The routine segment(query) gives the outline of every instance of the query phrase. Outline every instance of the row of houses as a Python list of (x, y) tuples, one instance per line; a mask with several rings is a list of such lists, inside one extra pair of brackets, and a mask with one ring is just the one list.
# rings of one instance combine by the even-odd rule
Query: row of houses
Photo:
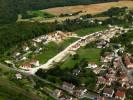
[(87, 89), (84, 87), (76, 87), (76, 86), (72, 84), (67, 82), (63, 82), (62, 86), (61, 87), (62, 89), (68, 92), (72, 95), (74, 95), (72, 97), (68, 96), (66, 96), (64, 92), (62, 90), (56, 89), (53, 91), (52, 95), (56, 97), (57, 98), (59, 99), (57, 100), (78, 100), (79, 97), (83, 95), (87, 92)]

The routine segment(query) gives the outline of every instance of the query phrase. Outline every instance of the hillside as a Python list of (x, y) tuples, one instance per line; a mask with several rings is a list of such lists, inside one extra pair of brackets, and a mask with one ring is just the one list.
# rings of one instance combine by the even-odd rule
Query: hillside
[(23, 13), (24, 13), (28, 10), (44, 9), (52, 7), (67, 6), (73, 5), (86, 4), (99, 3), (104, 2), (115, 1), (113, 0), (0, 0), (0, 23), (4, 23), (8, 22), (7, 23), (12, 21), (16, 21), (17, 17), (18, 14)]

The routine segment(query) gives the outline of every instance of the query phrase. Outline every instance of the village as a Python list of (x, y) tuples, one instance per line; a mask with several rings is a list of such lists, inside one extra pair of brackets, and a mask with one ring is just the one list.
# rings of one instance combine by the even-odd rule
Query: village
[[(64, 60), (66, 55), (71, 54), (71, 55), (75, 54), (77, 50), (81, 47), (83, 47), (87, 44), (93, 41), (96, 41), (96, 48), (100, 48), (98, 49), (109, 47), (110, 45), (110, 40), (113, 36), (117, 37), (122, 34), (126, 34), (130, 29), (125, 29), (122, 27), (108, 25), (109, 29), (102, 31), (97, 32), (81, 37), (76, 34), (69, 32), (64, 33), (60, 31), (58, 31), (53, 34), (41, 36), (37, 38), (33, 39), (28, 43), (26, 43), (16, 52), (14, 52), (12, 56), (13, 60), (5, 60), (5, 63), (13, 67), (13, 68), (17, 68), (20, 72), (27, 72), (30, 74), (35, 74), (40, 68), (47, 69), (51, 68), (54, 64), (63, 60)], [(130, 54), (124, 52), (124, 47), (122, 47), (122, 45), (118, 43), (119, 44), (114, 44), (117, 46), (110, 52), (104, 52), (100, 59), (101, 65), (97, 65), (94, 61), (93, 63), (89, 62), (88, 61), (88, 66), (85, 67), (85, 69), (90, 69), (96, 74), (97, 78), (95, 89), (94, 88), (93, 92), (88, 90), (84, 86), (80, 87), (76, 87), (74, 84), (70, 83), (64, 81), (61, 87), (62, 90), (58, 89), (56, 89), (50, 93), (50, 94), (58, 100), (76, 100), (81, 99), (85, 97), (89, 99), (104, 100), (112, 100), (116, 99), (121, 100), (125, 100), (126, 90), (130, 88), (133, 88), (133, 81), (132, 77), (133, 73), (133, 65), (132, 58)], [(28, 58), (32, 53), (39, 54), (40, 54), (43, 49), (42, 44), (45, 45), (52, 41), (53, 42), (59, 43), (66, 39), (70, 38), (72, 37), (80, 39), (71, 44), (64, 50), (62, 51), (54, 57), (44, 64), (40, 63), (40, 61), (36, 59), (34, 59), (35, 57)], [(17, 72), (15, 77), (20, 81), (23, 77), (21, 73)], [(75, 69), (75, 70), (72, 74), (78, 75), (81, 71), (81, 69)], [(119, 53), (124, 53), (124, 60), (123, 62), (121, 55), (120, 57)], [(63, 90), (64, 90), (72, 95), (72, 97), (65, 94)], [(118, 33), (120, 34), (115, 34)], [(30, 42), (30, 47), (29, 45)]]
[[(133, 88), (133, 77), (132, 79), (133, 73), (133, 62), (130, 60), (132, 59), (131, 54), (127, 53), (125, 53), (124, 52), (124, 47), (120, 46), (122, 45), (118, 43), (119, 44), (115, 44), (116, 46), (117, 47), (110, 52), (104, 52), (103, 56), (101, 56), (101, 64), (99, 67), (97, 64), (93, 63), (88, 63), (88, 67), (87, 65), (86, 69), (91, 68), (93, 71), (97, 76), (96, 88), (95, 89), (92, 93), (92, 95), (90, 95), (91, 93), (85, 87), (81, 87), (77, 89), (78, 88), (74, 85), (73, 84), (64, 82), (61, 87), (70, 93), (72, 93), (75, 97), (75, 98), (63, 96), (63, 92), (60, 90), (56, 89), (53, 93), (53, 95), (57, 97), (60, 100), (77, 100), (85, 97), (86, 98), (93, 100), (125, 100), (126, 96), (126, 92), (129, 88)], [(102, 39), (98, 44), (97, 42), (97, 48), (104, 48), (109, 46), (109, 41), (106, 41)], [(121, 56), (117, 53), (124, 53), (124, 55), (124, 61), (123, 61)], [(80, 71), (82, 70), (78, 70), (77, 72), (76, 70), (76, 75), (80, 74)], [(93, 93), (94, 92), (96, 93)]]

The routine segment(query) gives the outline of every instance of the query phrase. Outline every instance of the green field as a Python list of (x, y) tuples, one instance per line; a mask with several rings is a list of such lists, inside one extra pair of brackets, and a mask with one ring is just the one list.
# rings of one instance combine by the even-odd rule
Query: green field
[(47, 18), (51, 18), (55, 17), (55, 16), (46, 12), (38, 10), (34, 11), (27, 11), (27, 13), (23, 15), (22, 14), (22, 18), (27, 19), (37, 19), (35, 20), (40, 19)]
[[(18, 84), (21, 82), (18, 80), (15, 81), (18, 83), (17, 85), (14, 81), (16, 80), (10, 80), (14, 78), (12, 77), (15, 77), (14, 71), (10, 70), (6, 65), (0, 64), (0, 100), (34, 100), (32, 99), (37, 100), (41, 100), (41, 98), (36, 95), (32, 92), (27, 91), (25, 86), (25, 89), (23, 85), (22, 87), (19, 85)], [(10, 77), (12, 78), (9, 78)]]
[(44, 48), (43, 52), (40, 54), (36, 56), (36, 60), (37, 58), (40, 62), (41, 63), (46, 63), (49, 59), (53, 57), (57, 54), (63, 50), (72, 43), (77, 40), (76, 38), (72, 38), (70, 39), (64, 40), (64, 41), (58, 44), (57, 44), (53, 42), (48, 43)]
[(100, 62), (99, 63), (100, 59), (100, 55), (101, 49), (93, 48), (83, 48), (79, 49), (77, 53), (78, 53), (81, 59), (85, 58), (86, 60), (87, 58), (88, 62), (95, 62), (93, 63), (99, 64)]
[(84, 28), (76, 31), (74, 32), (80, 36), (82, 36), (95, 32), (104, 30), (108, 27), (104, 26), (100, 26), (98, 27), (92, 27), (88, 28), (90, 27), (86, 28)]
[(73, 60), (71, 56), (69, 57), (68, 58), (61, 66), (62, 69), (68, 68), (69, 69), (73, 68), (76, 64), (81, 63), (79, 62), (83, 59), (85, 59), (89, 62), (93, 62), (97, 64), (100, 64), (100, 55), (101, 49), (93, 48), (80, 48), (77, 52), (77, 53), (79, 56), (77, 60)]
[(17, 85), (5, 78), (1, 78), (0, 81), (0, 100), (19, 100), (17, 99), (22, 100), (34, 100), (32, 99), (36, 100), (40, 100), (40, 98), (39, 98), (31, 93), (30, 93), (22, 88), (18, 87)]

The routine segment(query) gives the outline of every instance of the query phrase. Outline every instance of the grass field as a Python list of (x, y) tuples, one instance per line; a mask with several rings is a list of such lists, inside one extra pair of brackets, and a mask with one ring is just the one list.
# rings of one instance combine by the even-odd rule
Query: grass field
[(99, 62), (100, 60), (100, 55), (101, 49), (93, 48), (82, 48), (80, 49), (79, 49), (77, 53), (79, 54), (80, 59), (83, 59), (84, 58), (88, 60), (88, 62), (93, 62), (97, 64), (101, 63)]
[(47, 9), (43, 10), (40, 11), (42, 11), (50, 13), (56, 15), (64, 14), (68, 13), (72, 13), (82, 11), (81, 15), (82, 14), (86, 14), (86, 13), (90, 14), (94, 14), (103, 12), (112, 7), (126, 7), (124, 6), (131, 8), (133, 8), (133, 1), (118, 1), (120, 2), (115, 2), (103, 3), (97, 4), (85, 5), (71, 6), (62, 7), (52, 8)]
[(75, 64), (79, 63), (82, 59), (85, 59), (89, 61), (87, 62), (93, 62), (97, 64), (101, 63), (99, 62), (100, 60), (100, 54), (101, 50), (96, 48), (80, 48), (77, 52), (78, 56), (79, 54), (79, 59), (75, 60), (73, 60), (71, 56), (69, 57), (68, 58), (61, 66), (62, 69), (66, 69), (64, 68), (70, 69), (74, 67), (75, 65)]
[(107, 28), (105, 27), (107, 26), (101, 26), (97, 27), (92, 27), (88, 28), (90, 27), (86, 28), (84, 28), (76, 31), (74, 32), (80, 36), (83, 36), (87, 34), (93, 33), (94, 32), (101, 31)]
[(4, 77), (5, 78), (1, 77), (0, 80), (0, 100), (19, 100), (17, 99), (21, 100), (25, 100), (23, 99), (28, 100), (34, 100), (32, 99), (37, 100), (42, 100), (40, 98), (31, 93), (30, 93), (22, 88), (18, 86), (14, 83), (10, 81), (6, 78)]
[(69, 45), (78, 39), (74, 38), (71, 38), (71, 39), (64, 40), (64, 41), (58, 44), (57, 44), (53, 42), (50, 43), (45, 46), (43, 52), (35, 57), (37, 58), (35, 59), (37, 59), (41, 62), (39, 63), (43, 63), (42, 64), (47, 62), (49, 59), (53, 57), (64, 49)]
[(29, 91), (27, 91), (23, 88), (19, 86), (12, 81), (8, 78), (12, 73), (13, 72), (14, 74), (14, 71), (10, 70), (6, 65), (0, 64), (0, 100), (19, 100), (17, 99), (22, 100), (34, 100), (32, 99), (37, 100), (41, 100), (41, 98), (36, 95), (32, 92), (29, 93)]

